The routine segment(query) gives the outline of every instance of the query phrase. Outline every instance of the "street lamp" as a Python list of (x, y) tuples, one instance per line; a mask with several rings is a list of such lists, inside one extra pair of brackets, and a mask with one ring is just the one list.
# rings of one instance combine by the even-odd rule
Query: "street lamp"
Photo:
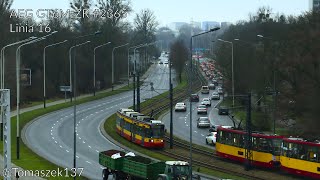
[(140, 48), (148, 46), (147, 42), (146, 44), (139, 46), (135, 48), (134, 49), (134, 72), (135, 76), (137, 74), (137, 109), (136, 109), (139, 113), (140, 111), (140, 90), (139, 83), (140, 79), (139, 78), (139, 74), (141, 65), (140, 58), (139, 61), (139, 69), (137, 73), (136, 71), (136, 54), (135, 54), (137, 49)]
[(93, 81), (93, 87), (94, 95), (95, 97), (96, 89), (96, 62), (95, 64), (96, 60), (96, 52), (95, 54), (96, 50), (97, 49), (103, 46), (110, 44), (112, 42), (107, 42), (107, 43), (100, 45), (94, 48), (94, 62), (93, 73), (94, 71), (93, 78), (94, 78)]
[[(189, 108), (190, 114), (190, 148), (190, 177), (192, 177), (192, 108), (191, 95), (192, 81), (190, 81), (189, 83), (188, 90), (189, 98), (189, 102), (190, 110)], [(208, 31), (197, 34), (191, 36), (190, 41), (190, 64), (189, 62), (190, 70), (190, 74), (192, 70), (192, 39), (195, 37), (205, 34), (215, 31), (219, 30), (221, 28), (217, 27), (212, 29), (211, 29)], [(171, 125), (170, 130), (170, 140), (172, 144), (173, 138), (172, 134), (173, 132), (172, 126), (173, 122), (171, 120), (170, 125)]]
[(68, 41), (66, 40), (63, 41), (49, 45), (44, 47), (43, 56), (43, 71), (44, 75), (43, 82), (43, 94), (44, 108), (46, 108), (46, 49), (50, 47), (65, 43), (66, 42)]
[[(73, 85), (72, 87), (70, 83), (70, 88), (73, 87), (74, 100), (73, 104), (74, 110), (74, 125), (73, 129), (74, 133), (74, 147), (73, 164), (73, 168), (76, 168), (76, 58), (75, 60), (76, 55), (76, 51), (74, 51), (74, 59), (73, 63), (74, 71), (73, 70), (74, 80)], [(69, 50), (69, 58), (71, 62), (72, 56), (72, 49), (85, 44), (89, 43), (91, 41), (86, 41), (86, 42), (72, 46)]]
[[(16, 42), (9, 44), (5, 46), (1, 49), (0, 56), (0, 69), (1, 73), (0, 78), (0, 88), (3, 89), (4, 89), (5, 82), (4, 84), (5, 76), (5, 49), (8, 47), (13, 46), (18, 44), (27, 42), (31, 40), (36, 39), (36, 37), (29, 37), (29, 38)], [(1, 138), (0, 136), (1, 142), (3, 139), (3, 117), (4, 111), (2, 105), (1, 107), (1, 114), (0, 131), (1, 131), (0, 134)]]
[[(141, 44), (132, 48), (134, 48), (134, 65), (133, 80), (133, 109), (136, 110), (135, 102), (136, 98), (136, 89), (135, 91), (136, 86), (135, 88), (136, 82), (135, 83), (136, 79), (135, 81), (136, 73), (136, 54), (135, 56), (136, 49), (140, 48), (145, 46), (147, 44)], [(137, 101), (138, 103), (138, 100)]]
[[(87, 37), (94, 36), (102, 34), (102, 31), (96, 31), (96, 32), (89, 34), (75, 37), (70, 40), (74, 40)], [(70, 89), (72, 89), (71, 84), (72, 86), (72, 74), (71, 76), (72, 72), (72, 68), (71, 59), (71, 55), (68, 56), (70, 56), (69, 59), (70, 59), (69, 66), (69, 77)], [(72, 95), (70, 95), (70, 100), (72, 103)]]
[(17, 159), (19, 159), (20, 153), (20, 146), (19, 125), (20, 109), (19, 104), (20, 106), (20, 58), (21, 60), (20, 48), (24, 46), (38, 42), (45, 39), (45, 38), (54, 34), (58, 32), (56, 31), (55, 31), (51, 33), (42, 37), (38, 38), (23, 44), (19, 46), (16, 50), (16, 76), (17, 94), (16, 100), (17, 118), (17, 155)]
[(233, 42), (220, 39), (217, 40), (222, 42), (231, 44), (232, 62), (232, 97), (233, 95), (232, 102), (234, 108), (234, 59), (233, 46)]
[(129, 43), (128, 43), (121, 45), (113, 48), (112, 53), (112, 90), (113, 92), (114, 80), (114, 53), (115, 49), (116, 49), (129, 45)]
[[(274, 105), (273, 110), (273, 130), (275, 135), (276, 132), (275, 127), (276, 119), (275, 121), (276, 117), (276, 112), (275, 114), (276, 108), (276, 100), (277, 102), (276, 95), (277, 95), (276, 88), (276, 79), (275, 75), (276, 77), (275, 72), (275, 60), (273, 60), (273, 103), (274, 101), (273, 107)], [(272, 38), (263, 36), (263, 35), (258, 34), (257, 37), (264, 39), (270, 40), (274, 40)]]
[(128, 48), (128, 86), (129, 84), (129, 78), (130, 78), (129, 74), (130, 68), (129, 70), (130, 60), (129, 58), (131, 56), (129, 55), (130, 53), (130, 49), (138, 47), (143, 45), (145, 44), (139, 44), (141, 45), (133, 46)]

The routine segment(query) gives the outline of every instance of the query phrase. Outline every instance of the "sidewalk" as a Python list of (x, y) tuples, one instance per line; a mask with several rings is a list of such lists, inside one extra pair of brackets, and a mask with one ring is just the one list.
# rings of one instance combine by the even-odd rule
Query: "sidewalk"
[[(26, 112), (28, 112), (34, 110), (43, 108), (43, 104), (39, 104), (41, 105), (38, 105), (21, 109), (20, 110), (20, 114)], [(3, 172), (4, 164), (4, 160), (2, 155), (0, 155), (0, 175), (2, 179), (3, 177)], [(151, 65), (149, 69), (146, 72), (141, 78), (141, 80), (147, 78), (155, 67), (155, 65)], [(47, 107), (59, 104), (64, 103), (66, 102), (65, 99), (61, 99), (63, 100), (60, 100), (52, 102), (46, 104), (46, 108)], [(39, 180), (44, 178), (42, 178), (33, 176), (31, 177), (20, 177), (19, 180)], [(86, 94), (78, 96), (77, 95), (77, 99), (82, 99), (88, 97), (93, 96), (92, 92), (91, 94)], [(125, 84), (121, 84), (114, 86), (114, 90), (119, 89), (125, 86), (127, 86), (127, 82), (123, 83)], [(105, 90), (99, 91), (97, 91), (96, 94), (99, 94), (112, 91), (112, 88), (110, 88)], [(19, 169), (15, 171), (20, 171), (24, 170), (20, 167), (19, 167), (12, 163), (11, 166), (13, 168), (17, 168)], [(11, 117), (16, 116), (17, 113), (15, 109), (14, 111), (11, 111)], [(11, 179), (16, 179), (13, 175)], [(130, 78), (130, 82), (132, 82), (132, 78)], [(71, 99), (67, 99), (67, 102), (68, 102)], [(11, 171), (14, 172), (14, 170)]]

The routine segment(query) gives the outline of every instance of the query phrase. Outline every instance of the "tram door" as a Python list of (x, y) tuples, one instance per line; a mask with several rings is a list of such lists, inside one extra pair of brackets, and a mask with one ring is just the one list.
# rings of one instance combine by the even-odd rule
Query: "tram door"
[(131, 124), (131, 130), (130, 128), (131, 136), (131, 141), (134, 142), (135, 142), (135, 139), (136, 129), (139, 127), (135, 124)]
[(141, 128), (141, 145), (144, 146), (145, 137), (147, 130), (144, 126), (142, 127)]

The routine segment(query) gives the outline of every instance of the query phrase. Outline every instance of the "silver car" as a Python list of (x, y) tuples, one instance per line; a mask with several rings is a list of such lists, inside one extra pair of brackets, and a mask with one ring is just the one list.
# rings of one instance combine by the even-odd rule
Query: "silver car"
[(197, 126), (198, 128), (203, 127), (210, 127), (210, 122), (208, 117), (199, 117), (197, 121)]
[(198, 104), (197, 110), (197, 114), (203, 114), (201, 113), (206, 114), (207, 114), (207, 109), (206, 105), (201, 105), (203, 104), (199, 105)]
[(220, 96), (217, 92), (213, 92), (211, 98), (213, 100), (220, 100)]

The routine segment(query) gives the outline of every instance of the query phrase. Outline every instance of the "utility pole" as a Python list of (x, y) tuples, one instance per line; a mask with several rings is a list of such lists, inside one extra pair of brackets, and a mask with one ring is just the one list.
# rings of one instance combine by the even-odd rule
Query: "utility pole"
[(251, 152), (252, 146), (252, 138), (251, 121), (251, 94), (250, 92), (247, 96), (247, 114), (246, 129), (247, 133), (246, 131), (245, 148), (245, 155), (246, 159), (245, 164), (245, 169), (246, 171), (250, 170), (252, 166), (251, 167), (252, 159), (252, 150)]
[[(135, 70), (134, 70), (133, 75), (133, 110), (135, 111), (136, 110), (135, 103), (135, 93), (136, 95), (135, 91), (136, 89), (135, 90), (136, 86), (135, 88), (136, 81), (135, 78), (136, 80), (135, 75), (136, 77), (135, 71)], [(137, 67), (136, 66), (136, 61), (134, 61), (134, 69)]]
[(139, 84), (140, 78), (140, 73), (141, 72), (137, 71), (137, 112), (140, 112), (140, 82)]
[(170, 99), (170, 149), (174, 148), (173, 147), (173, 90), (171, 78), (171, 61), (169, 57), (169, 83)]

